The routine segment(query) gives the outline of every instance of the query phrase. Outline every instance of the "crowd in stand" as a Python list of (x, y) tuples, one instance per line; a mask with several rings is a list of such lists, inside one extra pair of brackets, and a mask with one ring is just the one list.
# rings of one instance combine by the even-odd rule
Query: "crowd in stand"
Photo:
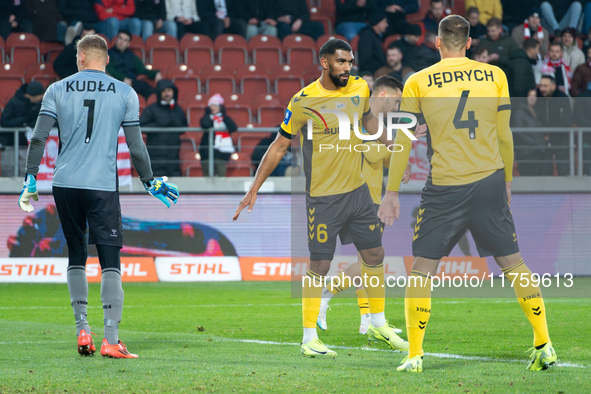
[[(178, 88), (161, 71), (152, 69), (130, 50), (131, 39), (137, 35), (145, 41), (154, 33), (166, 33), (180, 40), (187, 34), (202, 34), (214, 39), (223, 34), (237, 34), (248, 40), (257, 35), (275, 36), (282, 40), (290, 34), (308, 35), (316, 40), (334, 26), (334, 33), (345, 37), (356, 49), (356, 72), (370, 83), (381, 75), (392, 75), (404, 83), (411, 74), (434, 64), (440, 60), (435, 41), (439, 21), (451, 12), (463, 13), (471, 25), (472, 46), (467, 54), (471, 59), (500, 66), (507, 75), (511, 96), (524, 98), (514, 109), (514, 127), (561, 127), (573, 125), (591, 128), (591, 118), (572, 109), (584, 109), (591, 106), (573, 98), (591, 96), (591, 1), (549, 0), (465, 0), (463, 10), (451, 9), (447, 0), (306, 0), (275, 1), (268, 0), (10, 0), (0, 2), (0, 35), (5, 38), (13, 32), (33, 32), (43, 42), (62, 42), (66, 45), (52, 65), (61, 79), (76, 72), (74, 38), (98, 32), (113, 41), (107, 73), (129, 84), (146, 100), (155, 97), (142, 114), (142, 124), (147, 126), (170, 127), (187, 126), (187, 116), (179, 106)], [(568, 133), (515, 133), (516, 158), (521, 175), (568, 175)], [(204, 128), (216, 125), (220, 132), (216, 134), (215, 174), (224, 176), (224, 164), (235, 150), (228, 135), (236, 130), (236, 123), (225, 112), (222, 96), (210, 98), (200, 123)], [(35, 95), (27, 93), (30, 86), (24, 84), (3, 111), (1, 126), (14, 126), (13, 108), (16, 102), (36, 108)], [(148, 137), (148, 146), (153, 150), (165, 144), (178, 152), (172, 156), (178, 161), (179, 135), (171, 134), (162, 140), (156, 135)], [(324, 20), (310, 4), (333, 2)], [(8, 136), (0, 134), (0, 145), (11, 146)], [(23, 110), (27, 119), (18, 125), (30, 125), (29, 110)], [(170, 151), (160, 154), (162, 160), (171, 161)], [(208, 153), (201, 144), (201, 159), (206, 160)], [(548, 106), (546, 100), (551, 99), (560, 104)], [(164, 109), (174, 110), (174, 116), (168, 116)]]

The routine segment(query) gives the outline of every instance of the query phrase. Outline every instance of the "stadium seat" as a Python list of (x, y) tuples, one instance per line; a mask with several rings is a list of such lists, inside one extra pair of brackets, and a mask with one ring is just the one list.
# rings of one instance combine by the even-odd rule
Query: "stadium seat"
[(186, 95), (193, 97), (201, 91), (201, 83), (199, 77), (199, 71), (184, 64), (179, 65), (175, 64), (170, 66), (167, 72), (167, 78), (171, 80), (174, 83), (178, 90), (178, 101), (182, 101)]
[(251, 55), (253, 64), (261, 65), (266, 64), (271, 65), (283, 63), (283, 54), (281, 48), (281, 42), (276, 36), (262, 35), (255, 35), (248, 40), (248, 50)]
[(173, 64), (179, 63), (179, 44), (176, 38), (167, 34), (154, 34), (148, 38), (145, 43), (145, 51), (149, 54), (148, 58), (154, 69), (165, 71)]
[(234, 70), (235, 68), (224, 65), (206, 65), (201, 71), (201, 80), (205, 82), (205, 92), (211, 95), (217, 93), (224, 94), (231, 93), (235, 93), (236, 89), (234, 77)]
[(189, 34), (185, 34), (180, 41), (180, 50), (183, 55), (184, 61), (186, 63), (197, 69), (203, 68), (203, 66), (214, 63), (214, 49), (213, 42), (209, 36), (205, 35)]
[(289, 65), (279, 65), (271, 70), (270, 76), (271, 76), (274, 86), (275, 92), (284, 100), (288, 100), (305, 86), (302, 74), (296, 74)]
[(149, 106), (157, 102), (157, 97), (156, 93), (152, 93), (148, 98), (146, 102), (146, 105)]
[(230, 103), (227, 102), (223, 103), (226, 110), (226, 114), (235, 122), (238, 128), (244, 128), (253, 123), (252, 118), (252, 114), (250, 106), (243, 106)]
[(40, 63), (40, 41), (34, 34), (28, 33), (11, 33), (6, 40), (6, 50), (10, 55), (10, 62), (18, 66), (23, 69), (27, 68), (30, 63)]
[(58, 79), (58, 77), (54, 71), (52, 64), (48, 63), (33, 63), (27, 68), (26, 75), (26, 82), (29, 83), (33, 80), (41, 82), (47, 89), (48, 85)]
[(257, 109), (257, 126), (262, 127), (275, 127), (279, 126), (283, 119), (285, 114), (286, 105), (284, 101), (282, 101), (278, 95), (260, 95), (255, 98), (253, 107)]
[(40, 42), (40, 52), (42, 57), (42, 61), (46, 63), (53, 64), (53, 62), (64, 48), (63, 44), (56, 42)]
[(386, 50), (391, 43), (400, 39), (401, 37), (401, 35), (399, 34), (396, 34), (386, 37), (382, 44), (383, 46), (384, 51), (386, 51)]
[(288, 64), (306, 64), (317, 63), (315, 47), (315, 41), (309, 36), (297, 34), (290, 34), (283, 39), (282, 47), (283, 51), (286, 55)]
[(335, 20), (334, 13), (329, 13), (324, 10), (317, 7), (312, 7), (309, 9), (310, 15), (310, 20), (320, 22), (323, 24), (325, 33), (329, 33), (329, 34), (333, 32), (333, 27)]
[(265, 70), (254, 65), (246, 65), (246, 64), (239, 67), (236, 71), (236, 81), (240, 81), (239, 89), (242, 94), (265, 93), (270, 93), (270, 83), (268, 70)]
[(214, 47), (215, 51), (218, 55), (218, 63), (233, 68), (234, 70), (239, 66), (248, 62), (248, 57), (247, 46), (245, 38), (239, 35), (223, 34), (217, 37), (214, 42)]
[(25, 83), (25, 74), (17, 65), (9, 64), (5, 64), (0, 67), (0, 84), (2, 87), (0, 90), (0, 101), (6, 102), (15, 95), (16, 91)]
[(241, 153), (233, 153), (227, 163), (226, 168), (226, 177), (252, 177), (254, 170), (250, 157)]
[(325, 34), (321, 36), (316, 40), (316, 52), (319, 53), (322, 46), (324, 44), (331, 39), (340, 39), (346, 41), (344, 42), (348, 42), (346, 38), (343, 36), (339, 34)]
[(253, 100), (252, 99), (252, 94), (223, 94), (222, 96), (225, 101), (224, 105), (238, 105), (244, 107), (248, 107), (252, 109)]
[(233, 134), (238, 134), (238, 141), (237, 146), (240, 153), (248, 157), (252, 157), (252, 153), (256, 147), (262, 139), (270, 137), (273, 133), (251, 132), (239, 132)]
[(357, 54), (359, 38), (359, 35), (357, 35), (351, 40), (350, 44), (354, 52), (355, 58), (358, 58)]
[(141, 114), (147, 105), (146, 102), (145, 98), (141, 95), (138, 95), (140, 111), (140, 116)]
[(198, 153), (189, 151), (185, 151), (180, 155), (181, 159), (180, 167), (182, 175), (189, 177), (203, 177), (202, 164)]
[(322, 66), (319, 64), (311, 64), (307, 67), (306, 67), (303, 73), (305, 83), (310, 83), (314, 81), (320, 77), (322, 72)]
[(200, 127), (200, 121), (204, 114), (207, 107), (207, 102), (205, 101), (204, 103), (194, 102), (185, 103), (183, 107), (186, 107), (187, 115), (187, 120), (190, 128), (196, 128)]

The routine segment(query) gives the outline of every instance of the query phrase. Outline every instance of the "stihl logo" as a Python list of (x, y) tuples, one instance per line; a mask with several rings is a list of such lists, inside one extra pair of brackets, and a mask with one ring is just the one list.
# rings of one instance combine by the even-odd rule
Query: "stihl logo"
[[(121, 263), (121, 274), (123, 278), (123, 276), (134, 277), (143, 277), (148, 275), (148, 273), (142, 270), (140, 263), (127, 263), (129, 264)], [(99, 276), (100, 272), (100, 265), (92, 264), (88, 264), (86, 271), (88, 276)]]
[(52, 264), (4, 264), (0, 266), (0, 276), (10, 276), (14, 275), (19, 276), (59, 276), (62, 274), (60, 272), (56, 272), (56, 267)]
[(252, 275), (264, 276), (269, 275), (276, 276), (274, 275), (287, 276), (291, 275), (290, 268), (290, 263), (266, 262), (257, 262), (253, 264)]
[(170, 274), (174, 275), (191, 274), (230, 274), (230, 272), (224, 270), (222, 263), (179, 263), (173, 264), (171, 266)]

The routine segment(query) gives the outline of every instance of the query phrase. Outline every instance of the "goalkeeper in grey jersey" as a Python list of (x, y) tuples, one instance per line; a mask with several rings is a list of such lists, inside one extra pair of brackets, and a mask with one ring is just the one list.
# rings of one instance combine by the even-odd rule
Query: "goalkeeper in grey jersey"
[(67, 281), (77, 329), (78, 351), (81, 355), (93, 355), (96, 349), (87, 320), (88, 287), (85, 269), (87, 255), (86, 222), (89, 228), (89, 243), (96, 245), (102, 271), (101, 298), (103, 306), (105, 330), (101, 350), (103, 356), (119, 358), (136, 358), (118, 338), (118, 326), (121, 319), (124, 295), (121, 284), (120, 251), (122, 246), (121, 221), (117, 173), (117, 137), (119, 128), (123, 126), (132, 161), (147, 191), (168, 206), (177, 202), (179, 195), (177, 186), (166, 182), (166, 178), (154, 179), (148, 154), (142, 139), (139, 123), (139, 103), (137, 95), (131, 87), (104, 74), (108, 59), (108, 46), (104, 39), (96, 35), (82, 37), (77, 46), (77, 64), (79, 72), (50, 86), (45, 95), (28, 151), (24, 187), (19, 197), (19, 207), (28, 212), (34, 210), (29, 199), (38, 200), (36, 177), (50, 130), (56, 123), (59, 131), (59, 152), (53, 176), (53, 194), (64, 234), (68, 245), (69, 264), (67, 274)]

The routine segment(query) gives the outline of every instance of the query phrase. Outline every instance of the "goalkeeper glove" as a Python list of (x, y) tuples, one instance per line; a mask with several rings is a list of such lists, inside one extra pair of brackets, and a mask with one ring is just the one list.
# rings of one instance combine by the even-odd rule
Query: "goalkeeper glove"
[(170, 183), (166, 183), (167, 177), (161, 177), (153, 180), (149, 182), (144, 183), (145, 190), (154, 197), (158, 199), (163, 203), (169, 208), (171, 203), (176, 204), (179, 197), (179, 193), (178, 186), (174, 184)]
[(36, 180), (35, 176), (27, 173), (24, 182), (24, 186), (19, 196), (19, 205), (22, 210), (26, 212), (32, 212), (34, 209), (30, 202), (31, 197), (35, 201), (39, 200), (37, 189)]

